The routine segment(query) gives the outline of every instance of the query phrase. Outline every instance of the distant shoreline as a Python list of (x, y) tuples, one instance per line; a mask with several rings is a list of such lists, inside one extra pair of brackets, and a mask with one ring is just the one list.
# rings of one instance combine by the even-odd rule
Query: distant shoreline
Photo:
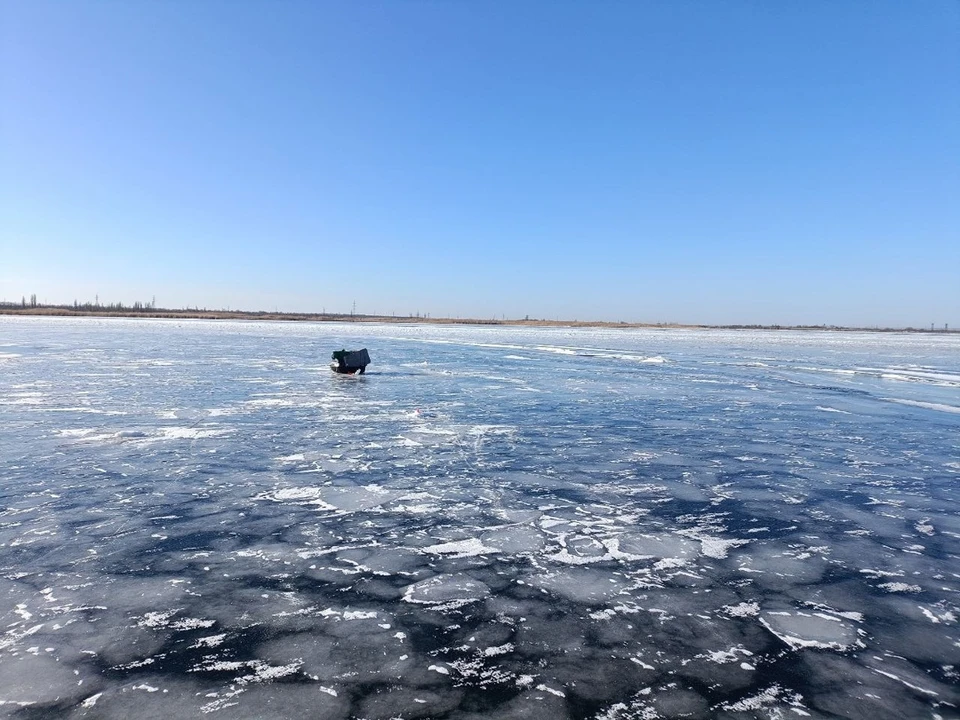
[(31, 306), (8, 305), (0, 307), (0, 315), (66, 317), (135, 318), (230, 320), (259, 320), (313, 322), (391, 323), (396, 324), (493, 326), (597, 328), (648, 329), (759, 330), (797, 330), (924, 333), (929, 334), (951, 334), (960, 332), (956, 329), (928, 328), (849, 327), (829, 325), (766, 325), (734, 324), (715, 325), (699, 324), (531, 319), (498, 319), (414, 317), (331, 313), (302, 313), (192, 309), (81, 308), (66, 306)]

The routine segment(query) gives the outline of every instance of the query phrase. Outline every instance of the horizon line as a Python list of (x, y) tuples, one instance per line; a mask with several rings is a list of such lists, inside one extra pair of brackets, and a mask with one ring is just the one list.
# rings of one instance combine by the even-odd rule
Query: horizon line
[(358, 313), (298, 312), (255, 310), (209, 309), (196, 307), (172, 308), (157, 308), (154, 302), (148, 303), (136, 302), (128, 307), (120, 303), (101, 304), (88, 303), (60, 304), (38, 303), (33, 295), (29, 305), (24, 298), (20, 303), (0, 300), (0, 314), (57, 317), (116, 317), (170, 319), (256, 320), (334, 322), (378, 322), (402, 324), (432, 324), (487, 325), (542, 327), (589, 327), (675, 329), (729, 329), (851, 331), (874, 332), (904, 332), (942, 334), (960, 333), (958, 329), (949, 329), (948, 323), (939, 328), (932, 323), (930, 327), (848, 326), (830, 324), (724, 323), (715, 324), (672, 322), (652, 322), (532, 318), (528, 315), (523, 318), (490, 318), (432, 317), (430, 313), (412, 313), (406, 316)]

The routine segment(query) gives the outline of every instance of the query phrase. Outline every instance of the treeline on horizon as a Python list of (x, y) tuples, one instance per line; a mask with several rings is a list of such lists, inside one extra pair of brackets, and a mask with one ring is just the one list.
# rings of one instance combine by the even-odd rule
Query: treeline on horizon
[[(501, 324), (514, 322), (506, 319), (434, 318), (428, 313), (415, 312), (408, 315), (391, 315), (331, 312), (290, 312), (275, 310), (212, 309), (198, 306), (178, 308), (157, 307), (155, 297), (148, 302), (138, 301), (128, 305), (122, 302), (100, 303), (98, 295), (94, 301), (81, 302), (75, 299), (72, 304), (62, 304), (39, 302), (35, 293), (28, 298), (24, 295), (19, 302), (0, 299), (0, 311), (19, 311), (29, 314), (53, 314), (48, 311), (58, 311), (71, 314), (92, 314), (103, 313), (131, 315), (140, 314), (159, 316), (191, 316), (200, 315), (234, 317), (254, 317), (300, 319), (337, 319), (373, 320), (390, 319), (401, 321), (410, 320), (425, 322), (456, 322), (476, 324)], [(527, 316), (524, 321), (537, 322)], [(541, 322), (555, 322), (545, 320)]]
[(575, 320), (553, 320), (532, 318), (528, 315), (521, 319), (441, 318), (418, 312), (405, 316), (355, 313), (295, 312), (256, 310), (209, 309), (196, 306), (176, 309), (157, 307), (155, 297), (148, 301), (136, 301), (131, 304), (116, 302), (101, 304), (98, 295), (94, 301), (80, 302), (76, 300), (71, 304), (52, 304), (39, 302), (35, 293), (28, 298), (24, 295), (19, 302), (0, 300), (0, 313), (62, 315), (111, 315), (179, 318), (304, 320), (416, 322), (438, 324), (501, 325), (532, 325), (604, 327), (693, 328), (741, 330), (811, 330), (842, 331), (847, 330), (885, 332), (955, 333), (960, 331), (950, 330), (948, 324), (938, 327), (933, 324), (929, 327), (857, 327), (822, 324), (818, 325), (804, 324), (795, 325), (773, 324), (721, 324), (715, 325), (666, 322), (587, 321)]
[(42, 303), (38, 302), (36, 294), (31, 294), (29, 300), (23, 295), (20, 302), (0, 301), (0, 307), (43, 309), (45, 308), (84, 311), (156, 311), (156, 302), (155, 297), (149, 302), (136, 301), (131, 305), (125, 306), (122, 302), (110, 303), (106, 305), (100, 305), (98, 295), (94, 302), (87, 301), (83, 303), (74, 300), (72, 305), (63, 305)]

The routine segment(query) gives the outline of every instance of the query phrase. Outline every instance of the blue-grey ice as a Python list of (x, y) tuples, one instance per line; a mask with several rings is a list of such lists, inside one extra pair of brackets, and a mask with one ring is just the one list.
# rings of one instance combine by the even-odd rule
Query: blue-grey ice
[[(586, 329), (1, 317), (0, 339), (0, 718), (301, 718), (911, 718), (960, 717), (960, 340), (946, 334), (765, 331)], [(373, 361), (363, 377), (336, 376), (327, 366), (331, 348), (368, 347)]]

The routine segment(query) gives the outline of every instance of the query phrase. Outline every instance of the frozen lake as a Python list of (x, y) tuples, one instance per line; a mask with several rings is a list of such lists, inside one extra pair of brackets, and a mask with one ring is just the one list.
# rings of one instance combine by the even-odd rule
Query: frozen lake
[[(851, 333), (547, 329), (0, 317), (0, 717), (25, 718), (532, 718), (957, 718), (960, 714), (960, 336)], [(363, 378), (335, 376), (327, 366), (332, 349), (367, 346), (374, 361)]]

